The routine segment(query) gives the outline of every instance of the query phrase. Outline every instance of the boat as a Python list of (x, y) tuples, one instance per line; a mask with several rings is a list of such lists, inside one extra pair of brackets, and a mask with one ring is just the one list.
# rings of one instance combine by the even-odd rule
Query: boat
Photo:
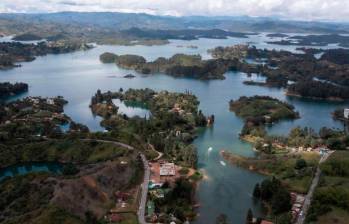
[(220, 162), (222, 166), (226, 166), (226, 163), (224, 161), (220, 161)]

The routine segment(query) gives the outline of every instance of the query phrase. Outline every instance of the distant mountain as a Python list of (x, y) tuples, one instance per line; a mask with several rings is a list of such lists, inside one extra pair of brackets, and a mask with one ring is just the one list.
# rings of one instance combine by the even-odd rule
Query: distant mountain
[(35, 26), (41, 25), (48, 26), (54, 25), (59, 26), (65, 25), (83, 27), (89, 29), (100, 29), (114, 31), (126, 30), (132, 28), (173, 30), (182, 29), (220, 29), (235, 32), (288, 32), (286, 33), (295, 32), (332, 33), (349, 33), (349, 24), (339, 23), (312, 22), (296, 21), (288, 21), (265, 17), (254, 17), (244, 16), (232, 17), (218, 16), (214, 17), (196, 16), (179, 17), (167, 16), (157, 16), (141, 13), (94, 12), (57, 12), (59, 13), (35, 14), (0, 14), (0, 32), (4, 32), (4, 29), (14, 30), (22, 28), (31, 24)]

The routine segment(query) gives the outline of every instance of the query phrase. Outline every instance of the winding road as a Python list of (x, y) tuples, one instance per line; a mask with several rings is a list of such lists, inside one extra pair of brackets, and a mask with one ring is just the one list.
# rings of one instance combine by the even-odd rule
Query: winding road
[(321, 173), (320, 164), (327, 160), (327, 158), (334, 152), (332, 151), (329, 152), (324, 154), (321, 158), (314, 177), (312, 181), (312, 183), (306, 196), (305, 195), (305, 200), (301, 210), (295, 223), (298, 224), (303, 224), (305, 220), (308, 210), (310, 206), (312, 197), (316, 187), (318, 185)]

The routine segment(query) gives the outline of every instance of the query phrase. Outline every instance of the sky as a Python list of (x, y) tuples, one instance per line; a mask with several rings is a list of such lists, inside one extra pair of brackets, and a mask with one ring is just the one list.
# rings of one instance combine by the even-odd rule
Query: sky
[(44, 13), (48, 12), (69, 11), (87, 11), (91, 12), (100, 11), (127, 12), (147, 13), (155, 15), (187, 16), (192, 15), (221, 16), (237, 16), (246, 15), (255, 17), (260, 16), (273, 16), (286, 19), (303, 20), (342, 21), (349, 21), (349, 0), (0, 0), (0, 12)]

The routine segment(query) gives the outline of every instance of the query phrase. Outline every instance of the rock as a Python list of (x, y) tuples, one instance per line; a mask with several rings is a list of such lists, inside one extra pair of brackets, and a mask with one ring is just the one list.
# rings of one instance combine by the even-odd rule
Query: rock
[(128, 74), (124, 76), (124, 78), (128, 78), (131, 79), (136, 77), (136, 76), (132, 74)]

